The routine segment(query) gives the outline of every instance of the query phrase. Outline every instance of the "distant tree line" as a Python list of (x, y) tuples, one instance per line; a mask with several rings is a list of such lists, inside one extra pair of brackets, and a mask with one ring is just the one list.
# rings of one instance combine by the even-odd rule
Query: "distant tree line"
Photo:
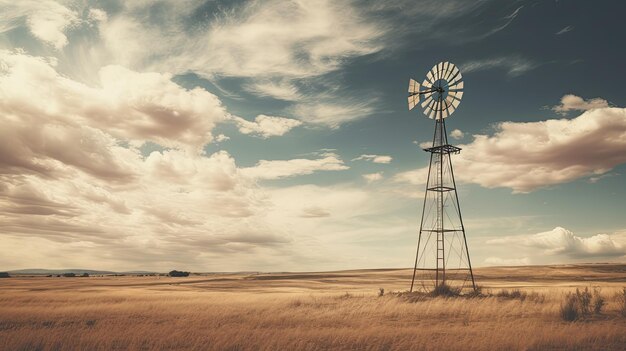
[(182, 271), (173, 270), (168, 273), (168, 276), (173, 277), (185, 277), (189, 276), (190, 272), (186, 272)]

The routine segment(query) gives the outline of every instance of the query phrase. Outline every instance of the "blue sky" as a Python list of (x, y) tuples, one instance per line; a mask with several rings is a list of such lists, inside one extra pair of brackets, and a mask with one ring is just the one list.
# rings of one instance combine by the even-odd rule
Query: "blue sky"
[(405, 98), (409, 77), (422, 82), (427, 71), (440, 60), (453, 62), (462, 70), (466, 91), (460, 107), (447, 122), (450, 141), (464, 148), (453, 160), (473, 265), (492, 265), (624, 261), (626, 253), (625, 195), (626, 117), (622, 64), (626, 58), (621, 17), (625, 5), (609, 1), (392, 1), (388, 2), (302, 1), (125, 1), (2, 1), (0, 5), (0, 135), (0, 208), (0, 268), (15, 269), (28, 267), (219, 271), (252, 270), (283, 271), (412, 266), (428, 159), (418, 144), (431, 140), (434, 124), (418, 110), (408, 111)]

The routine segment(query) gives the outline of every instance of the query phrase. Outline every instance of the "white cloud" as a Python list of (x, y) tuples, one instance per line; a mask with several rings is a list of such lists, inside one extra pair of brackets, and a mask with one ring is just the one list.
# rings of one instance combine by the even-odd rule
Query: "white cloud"
[(487, 244), (507, 245), (516, 245), (534, 248), (543, 249), (543, 253), (547, 255), (565, 255), (576, 258), (593, 257), (606, 257), (626, 255), (626, 246), (622, 243), (615, 240), (609, 235), (605, 234), (599, 234), (589, 237), (580, 237), (575, 235), (570, 231), (561, 227), (557, 227), (550, 231), (529, 235), (508, 236), (503, 238), (491, 239), (487, 241)]
[(51, 46), (58, 50), (62, 49), (68, 44), (68, 40), (65, 31), (79, 24), (80, 20), (77, 12), (66, 7), (55, 1), (49, 0), (34, 1), (32, 0), (5, 2), (2, 5), (2, 12), (0, 15), (0, 32), (8, 31), (19, 26), (22, 21), (25, 21), (26, 26), (34, 37)]
[(135, 72), (119, 66), (106, 66), (99, 71), (99, 87), (93, 87), (74, 81), (59, 74), (49, 59), (0, 50), (0, 102), (6, 115), (15, 114), (27, 116), (32, 122), (38, 119), (66, 124), (87, 125), (105, 130), (115, 136), (134, 141), (143, 141), (150, 140), (169, 147), (180, 147), (198, 150), (212, 139), (211, 131), (217, 123), (225, 121), (229, 116), (216, 96), (200, 88), (188, 90), (172, 82), (169, 74)]
[(556, 35), (560, 35), (564, 34), (573, 30), (574, 28), (574, 27), (570, 25), (563, 28), (554, 34)]
[(321, 207), (311, 206), (313, 207), (309, 207), (302, 209), (302, 212), (300, 216), (304, 218), (313, 218), (328, 217), (331, 215), (328, 211)]
[[(330, 79), (334, 85), (339, 85), (337, 79), (326, 75), (343, 67), (350, 59), (378, 52), (384, 48), (383, 38), (389, 30), (381, 21), (367, 20), (360, 7), (348, 2), (318, 1), (314, 5), (303, 1), (254, 1), (238, 5), (227, 11), (217, 11), (191, 30), (183, 24), (188, 17), (198, 18), (203, 10), (200, 3), (160, 3), (160, 13), (168, 13), (153, 23), (145, 15), (155, 5), (151, 3), (126, 3), (124, 9), (99, 26), (106, 56), (110, 56), (115, 63), (129, 67), (177, 73), (194, 72), (207, 79), (218, 80), (224, 77), (244, 77), (243, 89), (260, 96), (295, 102), (288, 111), (303, 121), (334, 127), (372, 114), (372, 97), (363, 97), (359, 100), (340, 98), (324, 89), (319, 92), (311, 88), (315, 79)], [(146, 47), (145, 42), (160, 42), (158, 46)], [(305, 86), (306, 93), (299, 91), (301, 86)]]
[(427, 148), (432, 147), (433, 143), (432, 141), (419, 142), (416, 140), (415, 139), (412, 143), (419, 146), (419, 147), (423, 149)]
[(395, 174), (393, 178), (394, 182), (407, 183), (419, 186), (425, 185), (427, 180), (428, 174), (428, 167), (421, 168), (414, 170), (406, 171)]
[[(185, 30), (180, 20), (199, 10), (201, 3), (183, 5), (175, 3), (160, 4), (168, 8), (168, 15), (157, 25), (142, 22), (142, 17), (153, 4), (147, 3), (126, 4), (126, 9), (101, 28), (107, 45), (113, 54), (132, 67), (144, 62), (178, 72), (191, 70), (207, 77), (217, 74), (234, 77), (288, 77), (297, 78), (318, 76), (337, 69), (346, 58), (364, 55), (378, 51), (383, 47), (377, 42), (384, 32), (370, 21), (363, 21), (358, 10), (349, 3), (323, 1), (313, 4), (303, 1), (288, 2), (280, 1), (248, 2), (236, 7), (234, 11), (218, 12), (207, 26), (195, 31)], [(139, 44), (150, 38), (160, 38), (165, 45), (149, 48)], [(182, 54), (173, 55), (174, 51)]]
[[(569, 182), (584, 177), (601, 175), (626, 162), (626, 108), (600, 108), (588, 111), (573, 119), (554, 119), (537, 122), (502, 122), (496, 126), (496, 133), (492, 135), (475, 135), (472, 143), (459, 146), (464, 150), (452, 159), (457, 180), (478, 184), (486, 188), (505, 187), (511, 188), (516, 193), (526, 193), (542, 187)], [(395, 178), (399, 180), (412, 180), (418, 175), (425, 181), (426, 167), (410, 173), (399, 174)]]
[(460, 65), (460, 70), (465, 74), (478, 71), (498, 68), (506, 70), (508, 75), (512, 77), (515, 77), (525, 73), (537, 67), (538, 65), (524, 58), (516, 56), (505, 56), (503, 57), (499, 57), (466, 62)]
[(91, 8), (88, 13), (88, 17), (90, 20), (98, 22), (102, 22), (107, 21), (108, 17), (107, 13), (103, 10), (95, 8)]
[(530, 264), (530, 260), (528, 257), (518, 258), (507, 258), (493, 257), (489, 257), (484, 260), (485, 265), (500, 266), (521, 266)]
[(304, 159), (274, 160), (270, 161), (266, 160), (261, 160), (253, 167), (243, 168), (241, 171), (247, 176), (258, 179), (277, 179), (311, 174), (317, 171), (337, 171), (349, 169), (339, 157), (339, 156), (333, 153), (321, 154), (322, 158), (314, 159)]
[(232, 117), (238, 126), (239, 131), (244, 134), (253, 134), (258, 135), (264, 138), (268, 138), (272, 136), (281, 136), (285, 134), (295, 127), (302, 125), (302, 122), (298, 120), (281, 117), (268, 116), (264, 115), (258, 115), (254, 122), (248, 121), (239, 117)]
[(265, 96), (287, 101), (294, 101), (302, 99), (303, 97), (299, 92), (298, 88), (287, 79), (262, 79), (246, 85), (243, 87), (247, 90), (260, 96)]
[(561, 114), (565, 114), (570, 111), (584, 111), (596, 109), (610, 107), (607, 101), (601, 98), (597, 98), (586, 100), (578, 96), (569, 94), (563, 96), (561, 100), (561, 104), (553, 107), (552, 109), (556, 112)]
[(383, 178), (383, 173), (381, 172), (375, 172), (377, 173), (364, 174), (362, 175), (365, 180), (369, 183), (370, 183), (382, 180)]
[(455, 129), (451, 131), (450, 134), (451, 137), (457, 140), (464, 138), (464, 134), (465, 135), (462, 131), (458, 129)]
[(223, 134), (220, 134), (215, 137), (215, 141), (219, 143), (222, 142), (230, 140), (230, 137), (227, 136)]
[(352, 161), (363, 160), (370, 161), (374, 163), (385, 164), (389, 164), (393, 159), (391, 156), (385, 155), (363, 154), (356, 158), (352, 159)]
[(364, 102), (350, 102), (346, 101), (336, 102), (332, 102), (327, 100), (312, 102), (305, 102), (294, 105), (291, 111), (295, 117), (308, 123), (323, 125), (333, 128), (337, 128), (342, 124), (363, 118), (373, 113), (372, 101)]

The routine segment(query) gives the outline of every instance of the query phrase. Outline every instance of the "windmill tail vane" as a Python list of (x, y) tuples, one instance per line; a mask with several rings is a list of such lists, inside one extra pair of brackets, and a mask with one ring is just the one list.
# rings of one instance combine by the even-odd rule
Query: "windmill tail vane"
[(464, 84), (461, 73), (455, 65), (449, 62), (440, 62), (429, 71), (421, 84), (413, 79), (409, 79), (408, 96), (408, 106), (410, 111), (420, 104), (425, 115), (436, 122), (432, 145), (424, 150), (430, 154), (429, 170), (427, 179), (414, 266), (410, 291), (418, 290), (426, 292), (439, 291), (444, 288), (460, 292), (476, 290), (465, 230), (460, 207), (452, 163), (451, 155), (460, 153), (461, 149), (448, 143), (445, 119), (457, 110), (463, 95)]

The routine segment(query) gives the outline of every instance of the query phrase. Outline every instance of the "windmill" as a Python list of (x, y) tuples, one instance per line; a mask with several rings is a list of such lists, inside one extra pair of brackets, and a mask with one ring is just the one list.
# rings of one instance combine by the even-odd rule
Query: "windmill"
[(430, 153), (430, 161), (423, 206), (414, 268), (410, 291), (416, 290), (439, 292), (449, 288), (462, 292), (467, 290), (476, 291), (464, 226), (461, 213), (451, 159), (451, 155), (460, 153), (461, 149), (448, 143), (445, 121), (458, 107), (462, 98), (464, 85), (460, 71), (455, 65), (449, 62), (442, 62), (437, 64), (427, 73), (426, 78), (421, 85), (413, 79), (409, 80), (408, 97), (409, 110), (420, 104), (426, 116), (436, 121), (432, 145), (423, 150)]

